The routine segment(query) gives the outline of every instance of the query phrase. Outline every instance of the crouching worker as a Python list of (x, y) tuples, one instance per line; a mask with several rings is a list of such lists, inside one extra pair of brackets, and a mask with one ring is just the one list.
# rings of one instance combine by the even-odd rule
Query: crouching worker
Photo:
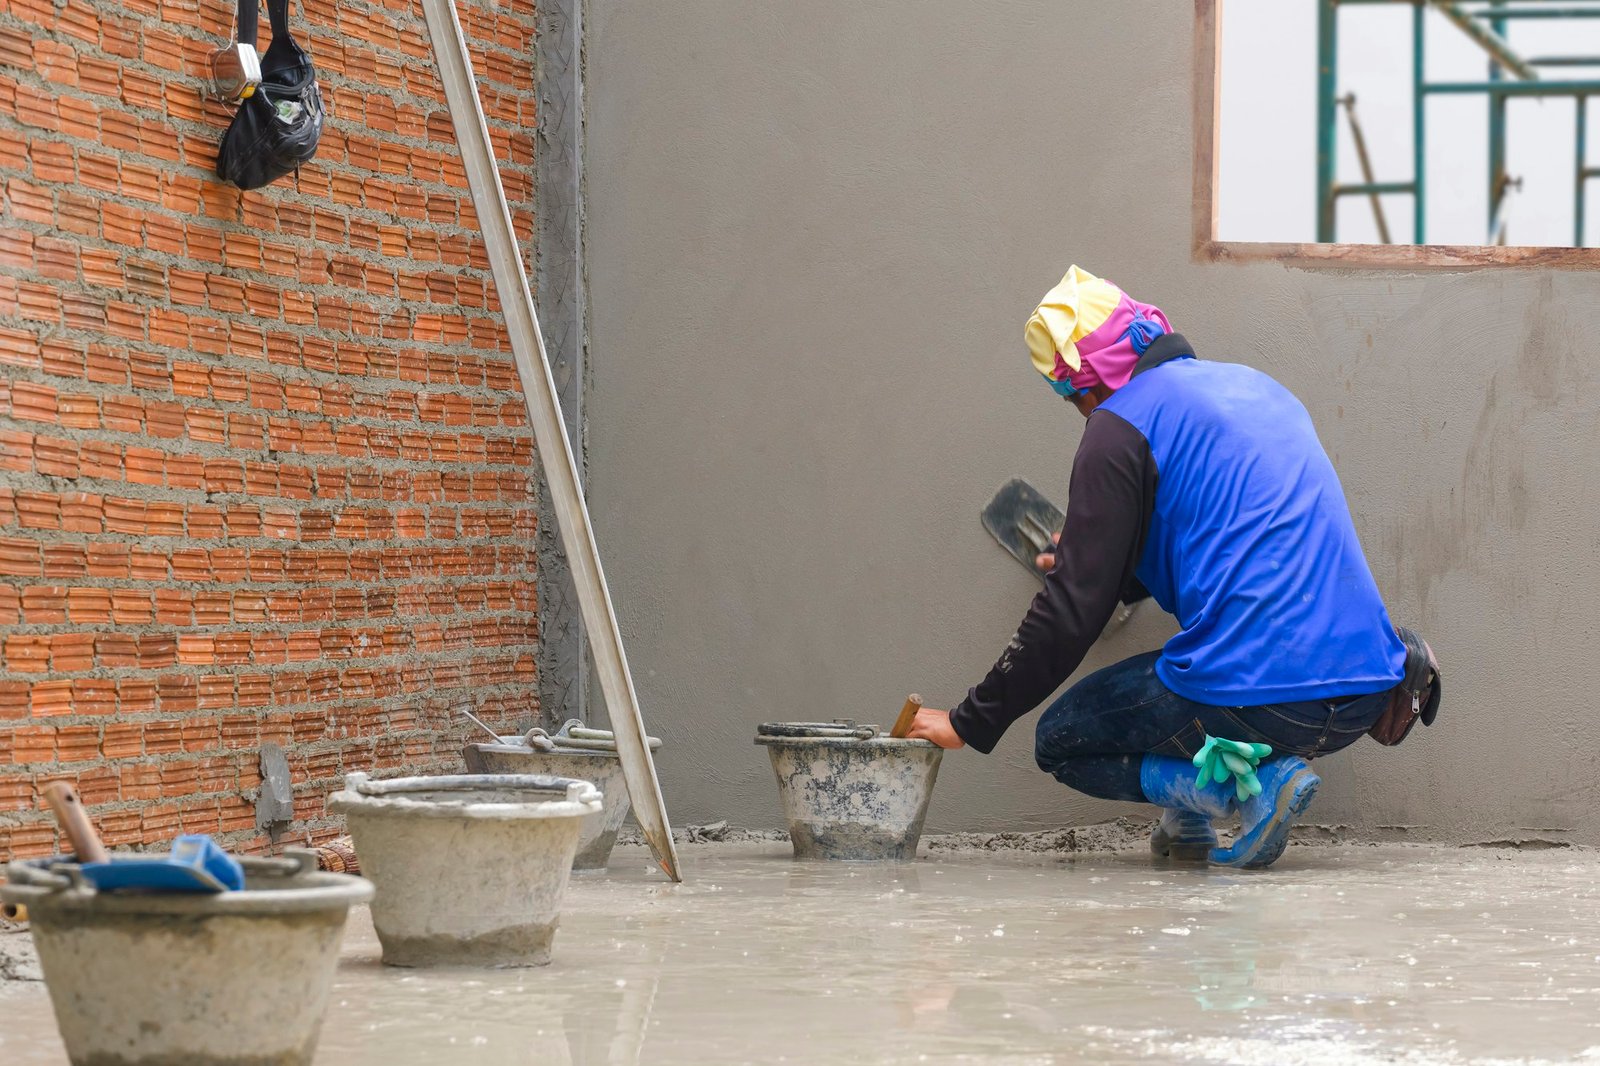
[[(1049, 576), (1013, 638), (987, 676), (951, 711), (921, 710), (910, 733), (949, 749), (968, 745), (989, 754), (1009, 725), (1039, 705), (1078, 667), (1120, 600), (1151, 595), (1182, 627), (1161, 651), (1139, 655), (1084, 678), (1045, 711), (1036, 729), (1037, 765), (1073, 789), (1103, 799), (1150, 802), (1165, 809), (1151, 845), (1159, 855), (1237, 866), (1266, 867), (1283, 853), (1291, 825), (1310, 803), (1320, 783), (1308, 761), (1349, 746), (1399, 707), (1407, 729), (1416, 715), (1431, 722), (1438, 691), (1402, 681), (1432, 665), (1420, 641), (1392, 626), (1357, 538), (1340, 484), (1305, 408), (1281, 384), (1254, 368), (1200, 358), (1159, 309), (1133, 300), (1110, 283), (1073, 267), (1030, 318), (1025, 335), (1034, 364), (1053, 390), (1088, 419), (1072, 469), (1068, 509), (1054, 556), (1039, 557)], [(1230, 847), (1220, 848), (1213, 822), (1237, 815), (1241, 822)]]

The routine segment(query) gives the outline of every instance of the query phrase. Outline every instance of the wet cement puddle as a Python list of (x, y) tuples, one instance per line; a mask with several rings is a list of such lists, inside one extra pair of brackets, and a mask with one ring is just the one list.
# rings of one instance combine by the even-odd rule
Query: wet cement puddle
[[(640, 848), (620, 849), (609, 874), (574, 876), (551, 967), (525, 971), (423, 973), (383, 968), (365, 910), (354, 912), (317, 1062), (349, 1064), (1004, 1063), (1454, 1064), (1600, 1062), (1600, 858), (1586, 851), (1529, 853), (1385, 847), (1297, 848), (1266, 874), (1156, 866), (1140, 855), (1062, 857), (938, 852), (935, 859), (900, 866), (794, 862), (786, 844), (685, 846), (685, 885), (668, 886)], [(0, 1062), (20, 1065), (65, 1062), (41, 984), (0, 985)]]

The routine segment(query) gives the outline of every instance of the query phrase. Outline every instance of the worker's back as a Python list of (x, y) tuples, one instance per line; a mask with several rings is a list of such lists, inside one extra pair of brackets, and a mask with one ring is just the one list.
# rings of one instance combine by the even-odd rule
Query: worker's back
[(1137, 574), (1159, 604), (1176, 616), (1183, 630), (1166, 644), (1156, 671), (1172, 690), (1200, 703), (1247, 706), (1363, 694), (1390, 688), (1399, 680), (1404, 656), (1357, 538), (1341, 486), (1303, 405), (1275, 380), (1249, 367), (1185, 357), (1168, 360), (1141, 372), (1100, 406), (1138, 429), (1148, 441), (1157, 472), (1155, 505)]

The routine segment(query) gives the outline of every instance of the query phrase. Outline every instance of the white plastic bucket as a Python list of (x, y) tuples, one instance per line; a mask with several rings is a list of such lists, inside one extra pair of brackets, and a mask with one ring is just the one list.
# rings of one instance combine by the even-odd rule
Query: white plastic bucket
[(11, 862), (0, 898), (27, 906), (31, 930), (67, 1053), (73, 1064), (193, 1064), (201, 1066), (312, 1062), (350, 906), (373, 897), (373, 887), (358, 877), (317, 871), (314, 852), (292, 850), (283, 859), (241, 858), (247, 876), (244, 890), (219, 893), (98, 893), (68, 865), (46, 869), (33, 862)]
[(601, 794), (589, 781), (528, 775), (473, 775), (372, 780), (359, 773), (347, 776), (344, 790), (330, 797), (328, 809), (345, 815), (363, 873), (377, 888), (371, 912), (386, 964), (398, 966), (466, 965), (496, 967), (546, 965), (584, 818), (602, 810)]

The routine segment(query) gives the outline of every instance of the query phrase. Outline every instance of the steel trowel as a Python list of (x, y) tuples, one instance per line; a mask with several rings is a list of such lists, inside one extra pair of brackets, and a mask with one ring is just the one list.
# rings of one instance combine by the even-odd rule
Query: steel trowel
[[(1008, 553), (1043, 583), (1047, 574), (1035, 564), (1037, 555), (1057, 551), (1051, 536), (1061, 530), (1065, 514), (1038, 490), (1021, 478), (1014, 478), (1000, 488), (981, 513), (982, 525)], [(1102, 634), (1114, 632), (1129, 620), (1141, 601), (1120, 603)]]

